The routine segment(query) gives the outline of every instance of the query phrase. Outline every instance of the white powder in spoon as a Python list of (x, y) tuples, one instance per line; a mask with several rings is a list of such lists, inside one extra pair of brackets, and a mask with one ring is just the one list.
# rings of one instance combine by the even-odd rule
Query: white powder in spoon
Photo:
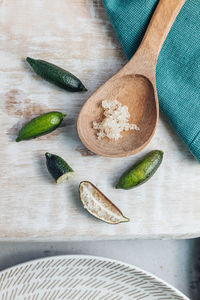
[(98, 123), (95, 120), (93, 123), (93, 128), (97, 130), (97, 136), (100, 140), (105, 137), (107, 137), (110, 139), (119, 140), (117, 139), (122, 138), (121, 132), (126, 131), (132, 130), (136, 130), (136, 131), (140, 130), (138, 126), (135, 124), (130, 124), (129, 121), (130, 115), (128, 111), (128, 107), (126, 105), (122, 106), (120, 102), (116, 100), (105, 100), (103, 101), (102, 102), (102, 106), (104, 110), (104, 115), (105, 117), (102, 121)]

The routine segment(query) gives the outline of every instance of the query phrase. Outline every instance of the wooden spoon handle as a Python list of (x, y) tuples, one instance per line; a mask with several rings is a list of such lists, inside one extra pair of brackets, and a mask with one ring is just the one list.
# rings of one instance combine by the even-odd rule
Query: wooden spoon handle
[(144, 57), (156, 66), (157, 61), (159, 53), (166, 38), (177, 16), (180, 11), (186, 0), (160, 0), (150, 22), (144, 37), (138, 50), (137, 53)]

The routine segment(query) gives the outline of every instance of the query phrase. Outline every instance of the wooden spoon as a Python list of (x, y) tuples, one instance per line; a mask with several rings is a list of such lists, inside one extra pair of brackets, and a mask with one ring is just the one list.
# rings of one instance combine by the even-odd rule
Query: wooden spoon
[[(134, 154), (142, 150), (150, 141), (155, 131), (158, 119), (159, 111), (158, 100), (156, 88), (156, 66), (159, 53), (170, 29), (183, 5), (186, 0), (160, 0), (151, 20), (144, 37), (139, 48), (131, 60), (118, 72), (95, 92), (84, 104), (80, 112), (77, 123), (77, 128), (79, 136), (82, 142), (88, 149), (97, 154), (110, 157), (122, 157)], [(101, 121), (103, 116), (103, 111), (101, 104), (103, 100), (113, 100), (117, 100), (123, 105), (127, 105), (131, 117), (129, 122), (137, 124), (141, 131), (130, 131), (122, 133), (123, 137), (117, 141), (110, 139), (106, 137), (101, 140), (97, 139), (96, 130), (93, 129), (93, 121)]]

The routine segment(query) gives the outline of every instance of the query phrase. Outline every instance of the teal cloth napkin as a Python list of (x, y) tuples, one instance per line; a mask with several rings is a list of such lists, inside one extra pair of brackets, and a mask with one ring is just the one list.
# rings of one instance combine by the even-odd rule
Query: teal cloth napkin
[[(168, 120), (196, 158), (200, 162), (200, 0), (187, 0), (176, 20), (165, 42), (158, 59), (156, 75), (158, 95), (160, 108)], [(130, 59), (137, 49), (142, 39), (150, 19), (159, 0), (104, 0), (104, 4), (111, 22), (120, 41), (127, 58)]]

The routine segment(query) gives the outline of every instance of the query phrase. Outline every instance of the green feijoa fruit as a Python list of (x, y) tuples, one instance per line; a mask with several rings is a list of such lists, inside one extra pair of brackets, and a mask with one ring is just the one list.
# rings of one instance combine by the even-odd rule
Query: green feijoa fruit
[(46, 152), (48, 153), (45, 153), (46, 158), (46, 162), (47, 168), (50, 173), (57, 183), (61, 183), (67, 180), (72, 176), (74, 172), (73, 170), (67, 163), (64, 159), (57, 155), (53, 154)]
[(163, 159), (163, 152), (159, 150), (154, 150), (149, 153), (140, 161), (134, 165), (121, 176), (116, 186), (117, 189), (130, 189), (144, 183), (151, 178), (156, 171), (160, 165)]
[(51, 132), (55, 130), (61, 123), (66, 115), (60, 112), (52, 111), (54, 112), (49, 112), (41, 115), (33, 119), (23, 126), (19, 132), (16, 141), (18, 142), (23, 140), (27, 140), (41, 136)]
[(38, 60), (28, 57), (27, 56), (26, 60), (31, 66), (35, 72), (37, 74), (46, 80), (64, 89), (72, 92), (76, 92), (87, 91), (86, 87), (83, 84), (76, 76), (69, 72), (51, 63), (47, 62), (43, 60)]

